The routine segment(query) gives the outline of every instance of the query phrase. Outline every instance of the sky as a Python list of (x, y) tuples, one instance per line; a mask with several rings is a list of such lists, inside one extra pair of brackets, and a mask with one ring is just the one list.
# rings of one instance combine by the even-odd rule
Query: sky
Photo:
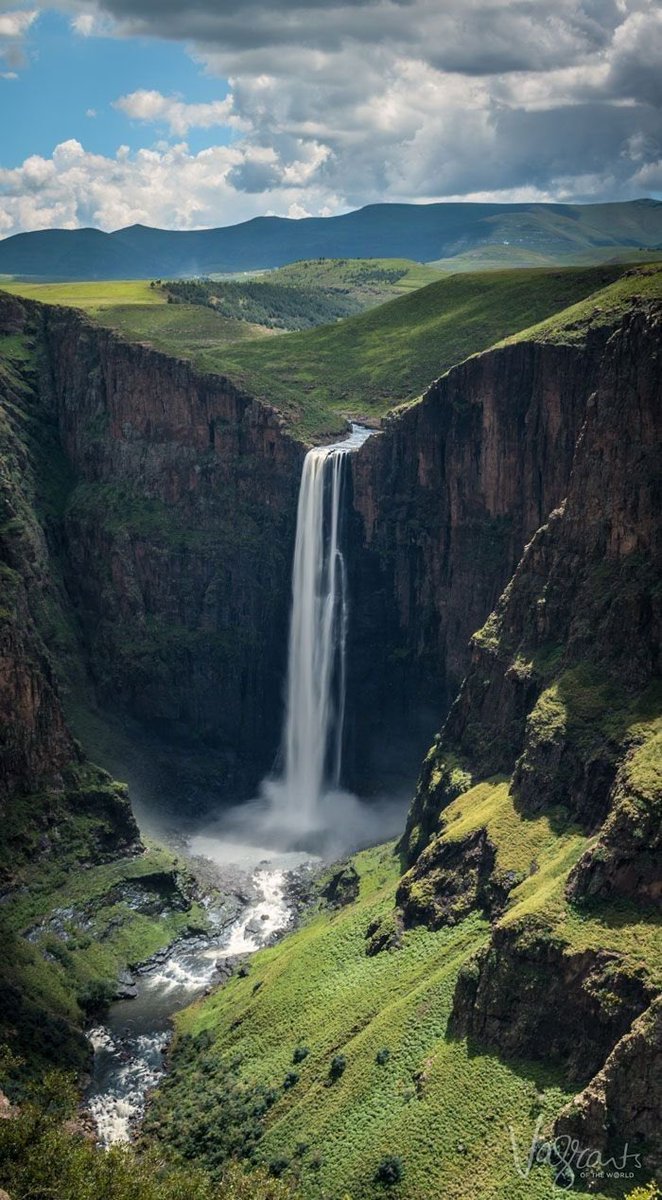
[(259, 215), (329, 215), (376, 202), (429, 202), (443, 199), (594, 202), (662, 196), (662, 4), (654, 0), (289, 0), (56, 0), (44, 7), (0, 0), (0, 236), (46, 227), (117, 229), (137, 222), (167, 228), (196, 228), (232, 224)]

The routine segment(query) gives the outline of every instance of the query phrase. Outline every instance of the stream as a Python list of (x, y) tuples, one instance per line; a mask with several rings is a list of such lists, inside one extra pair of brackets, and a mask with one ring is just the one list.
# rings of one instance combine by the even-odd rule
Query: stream
[[(210, 905), (207, 910), (212, 933), (184, 938), (135, 971), (128, 989), (133, 995), (112, 1004), (103, 1023), (89, 1029), (87, 1035), (94, 1052), (92, 1075), (85, 1104), (95, 1125), (99, 1142), (105, 1146), (130, 1140), (143, 1117), (149, 1091), (155, 1087), (165, 1071), (165, 1053), (172, 1037), (171, 1017), (230, 974), (233, 963), (273, 940), (291, 926), (295, 912), (289, 892), (294, 872), (310, 859), (307, 855), (284, 854), (251, 868), (248, 858), (234, 863), (233, 887), (239, 904), (246, 895), (239, 915), (228, 921), (227, 913)], [(200, 839), (203, 844), (191, 846), (191, 850), (215, 861), (217, 866), (229, 866), (225, 854), (218, 858), (212, 839)]]

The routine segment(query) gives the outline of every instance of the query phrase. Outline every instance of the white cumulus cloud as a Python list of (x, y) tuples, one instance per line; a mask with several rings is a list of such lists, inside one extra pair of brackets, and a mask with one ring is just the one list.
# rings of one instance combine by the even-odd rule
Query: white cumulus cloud
[(244, 124), (234, 109), (233, 95), (228, 95), (224, 99), (199, 103), (187, 103), (177, 96), (167, 96), (156, 90), (140, 89), (115, 100), (113, 106), (133, 119), (148, 123), (165, 123), (176, 137), (184, 137), (191, 128), (202, 128), (206, 129), (216, 126), (231, 126), (236, 128)]

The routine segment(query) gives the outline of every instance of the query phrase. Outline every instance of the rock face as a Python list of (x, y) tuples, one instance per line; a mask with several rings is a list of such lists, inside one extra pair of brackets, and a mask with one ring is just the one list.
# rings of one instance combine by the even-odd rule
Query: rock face
[(570, 1137), (607, 1155), (613, 1146), (628, 1140), (636, 1149), (646, 1145), (648, 1166), (658, 1173), (662, 1170), (662, 1134), (659, 1117), (659, 1081), (662, 1074), (662, 1000), (657, 999), (633, 1024), (630, 1030), (619, 1040), (602, 1068), (585, 1089), (557, 1117), (554, 1132), (557, 1137)]
[(628, 971), (617, 955), (591, 951), (571, 953), (562, 942), (536, 930), (523, 937), (520, 930), (507, 926), (495, 928), (490, 945), (460, 973), (449, 1028), (454, 1036), (464, 1036), (499, 1050), (506, 1058), (518, 1057), (561, 1064), (568, 1083), (585, 1084), (602, 1066), (615, 1045), (648, 1006), (653, 994), (641, 972)]
[(394, 703), (401, 721), (425, 705), (433, 709), (437, 722), (450, 703), (469, 665), (469, 637), (483, 624), (515, 570), (527, 542), (566, 495), (576, 442), (597, 377), (605, 335), (594, 333), (585, 346), (524, 343), (509, 345), (467, 360), (430, 387), (421, 402), (387, 420), (383, 433), (368, 440), (352, 461), (354, 505), (357, 516), (352, 564), (354, 602), (351, 629), (350, 724), (356, 732), (357, 758), (392, 719)]
[[(653, 918), (661, 899), (662, 778), (660, 772), (659, 646), (662, 629), (662, 604), (658, 586), (662, 556), (658, 513), (662, 417), (659, 400), (662, 316), (658, 305), (631, 313), (608, 341), (576, 446), (566, 495), (529, 542), (513, 577), (483, 628), (473, 637), (468, 672), (443, 729), (424, 762), (401, 850), (405, 871), (397, 894), (405, 922), (451, 924), (474, 906), (496, 919), (487, 948), (460, 973), (449, 1030), (509, 1057), (537, 1058), (562, 1065), (567, 1081), (586, 1088), (557, 1121), (557, 1133), (571, 1132), (583, 1146), (600, 1148), (640, 1140), (647, 1168), (660, 1166), (659, 1132), (653, 1128), (652, 1111), (662, 1107), (659, 1081), (650, 1067), (659, 1057), (659, 1008), (653, 976), (624, 953), (576, 945), (566, 927), (581, 916), (611, 924), (604, 902), (628, 900)], [(450, 840), (444, 809), (480, 784), (489, 789), (499, 784), (522, 822), (547, 814), (550, 823), (592, 834), (574, 867), (572, 857), (555, 886), (558, 897), (549, 908), (541, 898), (532, 911), (508, 916), (509, 893), (525, 878), (503, 879), (485, 826), (461, 840)], [(527, 895), (535, 896), (530, 869)]]
[[(0, 478), (0, 569), (2, 584), (2, 610), (0, 614), (0, 723), (4, 732), (0, 752), (0, 793), (8, 794), (19, 788), (28, 792), (59, 771), (75, 757), (73, 742), (65, 724), (49, 657), (37, 629), (37, 610), (49, 583), (50, 562), (44, 535), (34, 513), (35, 484), (22, 424), (29, 381), (24, 373), (0, 367), (0, 387), (3, 403), (0, 415), (0, 446), (3, 468)], [(16, 333), (21, 311), (13, 303), (3, 315), (6, 332)]]
[(57, 416), (61, 440), (74, 480), (64, 515), (64, 571), (69, 597), (80, 625), (85, 659), (101, 702), (166, 741), (217, 752), (219, 790), (241, 795), (270, 767), (277, 746), (289, 605), (289, 575), (302, 447), (283, 434), (277, 415), (216, 376), (200, 376), (186, 363), (120, 339), (72, 311), (35, 306), (28, 311), (41, 347), (41, 385)]
[[(49, 643), (53, 630), (64, 622), (58, 568), (52, 557), (45, 529), (50, 521), (59, 467), (53, 415), (39, 398), (30, 343), (24, 340), (15, 359), (4, 355), (0, 360), (0, 578), (3, 584), (0, 612), (0, 814), (4, 828), (0, 856), (0, 882), (10, 884), (23, 858), (39, 853), (44, 859), (73, 843), (82, 855), (113, 856), (135, 845), (138, 834), (125, 789), (85, 761), (67, 726)], [(0, 324), (5, 333), (24, 335), (25, 313), (12, 301), (6, 308), (0, 303)]]
[(469, 670), (447, 720), (439, 746), (427, 758), (408, 824), (405, 854), (413, 862), (429, 838), (441, 808), (453, 797), (445, 782), (450, 761), (461, 761), (473, 779), (512, 773), (512, 785), (518, 804), (531, 815), (560, 803), (589, 831), (599, 828), (611, 806), (610, 793), (628, 729), (632, 748), (642, 740), (637, 720), (645, 717), (650, 686), (658, 673), (662, 608), (654, 584), (662, 556), (656, 510), (659, 469), (660, 408), (659, 393), (660, 314), (641, 312), (628, 319), (610, 341), (577, 445), (567, 496), (529, 543), (514, 575), (487, 624), (473, 637)]

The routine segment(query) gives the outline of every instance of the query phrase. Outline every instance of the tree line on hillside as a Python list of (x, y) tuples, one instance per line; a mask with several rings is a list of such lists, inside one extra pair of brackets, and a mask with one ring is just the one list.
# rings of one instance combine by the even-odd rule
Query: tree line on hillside
[(347, 290), (310, 287), (302, 288), (255, 281), (237, 282), (203, 279), (170, 281), (159, 284), (167, 295), (169, 303), (185, 303), (209, 307), (220, 316), (240, 320), (274, 329), (301, 330), (332, 322), (362, 311), (364, 305)]

